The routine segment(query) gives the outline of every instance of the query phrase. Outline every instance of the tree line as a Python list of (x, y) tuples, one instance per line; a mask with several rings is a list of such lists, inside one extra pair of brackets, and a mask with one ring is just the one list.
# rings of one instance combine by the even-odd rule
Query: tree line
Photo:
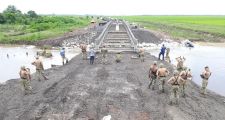
[(24, 24), (26, 25), (31, 24), (29, 23), (39, 17), (36, 13), (35, 11), (31, 10), (26, 13), (24, 13), (24, 14), (13, 5), (9, 5), (1, 14), (0, 12), (0, 24)]
[(1, 14), (0, 12), (0, 24), (4, 24), (21, 25), (26, 26), (26, 29), (32, 30), (30, 32), (42, 31), (45, 30), (57, 28), (61, 27), (83, 25), (86, 23), (89, 18), (82, 17), (66, 16), (56, 16), (54, 15), (50, 16), (38, 15), (35, 11), (31, 10), (26, 13), (23, 13), (19, 10), (13, 5), (9, 5)]

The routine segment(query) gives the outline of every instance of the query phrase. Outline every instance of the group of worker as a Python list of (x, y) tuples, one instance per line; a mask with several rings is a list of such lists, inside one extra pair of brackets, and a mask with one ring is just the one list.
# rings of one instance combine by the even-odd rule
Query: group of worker
[[(105, 45), (103, 45), (100, 51), (100, 52), (102, 55), (101, 63), (103, 64), (107, 64), (107, 56), (108, 50), (107, 50)], [(90, 64), (93, 65), (94, 63), (95, 58), (96, 60), (96, 52), (92, 46), (89, 51), (89, 56)], [(82, 51), (82, 56), (83, 60), (87, 60), (88, 59), (87, 52), (87, 45), (83, 43), (81, 45), (80, 43), (81, 53)], [(116, 63), (117, 63), (121, 62), (122, 58), (121, 52), (117, 52), (119, 53), (116, 53), (116, 55), (115, 59)]]
[[(184, 97), (186, 96), (185, 90), (187, 89), (187, 85), (189, 78), (191, 81), (192, 77), (191, 70), (186, 67), (184, 67), (184, 61), (186, 60), (185, 58), (180, 56), (181, 57), (176, 58), (177, 62), (176, 69), (173, 74), (173, 75), (167, 82), (171, 87), (170, 104), (178, 104), (179, 94), (180, 92), (181, 94), (181, 96)], [(153, 89), (152, 90), (156, 89), (155, 88), (155, 84), (157, 80), (158, 81), (158, 85), (159, 93), (163, 93), (165, 89), (164, 88), (166, 81), (167, 76), (170, 74), (168, 69), (164, 67), (165, 66), (161, 63), (158, 68), (158, 66), (156, 60), (151, 66), (149, 72), (149, 78), (151, 79), (150, 83), (148, 87)], [(206, 66), (204, 71), (202, 74), (203, 78), (202, 76), (203, 82), (202, 80), (202, 85), (200, 93), (204, 95), (206, 95), (206, 89), (208, 82), (208, 78), (210, 77), (211, 73), (208, 66)], [(171, 61), (169, 56), (170, 50), (169, 48), (166, 48), (164, 44), (163, 44), (160, 51), (158, 60), (159, 59), (160, 61), (162, 55), (162, 60), (164, 60), (170, 63)], [(104, 45), (103, 46), (101, 50), (102, 58), (102, 63), (105, 64), (107, 63), (107, 52), (108, 52)], [(144, 51), (145, 52), (144, 48), (142, 47), (141, 47), (138, 52), (138, 55), (142, 63), (143, 62), (145, 61)], [(120, 52), (119, 51), (116, 55), (116, 61), (117, 63), (121, 61), (122, 56)], [(86, 52), (86, 47), (83, 47), (83, 44), (81, 47), (83, 55), (83, 58), (87, 59)], [(90, 53), (90, 64), (94, 64), (91, 61), (92, 58), (91, 57), (92, 53)], [(165, 55), (166, 53), (166, 57)]]
[(92, 46), (88, 52), (87, 51), (87, 45), (85, 43), (81, 43), (79, 46), (81, 50), (82, 54), (82, 56), (83, 60), (87, 60), (88, 58), (88, 53), (89, 51), (89, 56), (90, 64), (93, 65), (96, 57), (96, 52), (93, 48)]
[[(31, 80), (30, 69), (25, 67), (26, 66), (22, 66), (19, 73), (21, 79), (21, 83), (24, 89), (25, 96), (26, 94), (30, 94), (32, 93)], [(36, 56), (36, 60), (34, 60), (31, 64), (35, 66), (36, 68), (36, 74), (38, 81), (41, 81), (41, 78), (44, 78), (44, 80), (48, 80), (48, 79), (44, 74), (44, 69), (42, 61), (39, 58), (39, 56)]]
[[(181, 57), (176, 58), (177, 62), (176, 69), (174, 72), (172, 77), (166, 82), (166, 80), (170, 73), (168, 69), (161, 63), (158, 65), (157, 61), (153, 61), (155, 62), (150, 66), (149, 73), (150, 82), (148, 86), (148, 88), (154, 90), (156, 82), (157, 80), (158, 84), (159, 93), (164, 93), (165, 89), (164, 88), (166, 83), (171, 86), (170, 104), (178, 104), (179, 95), (181, 92), (181, 96), (184, 97), (186, 96), (185, 89), (186, 91), (187, 87), (188, 80), (192, 78), (191, 70), (184, 66), (184, 61), (186, 60), (185, 58), (180, 56)], [(32, 93), (32, 88), (30, 83), (31, 81), (30, 69), (25, 67), (26, 66), (22, 66), (20, 71), (19, 74), (22, 80), (21, 82), (24, 88), (25, 94)], [(38, 81), (41, 81), (42, 76), (45, 80), (49, 80), (45, 76), (43, 71), (44, 69), (42, 61), (39, 58), (39, 56), (37, 56), (35, 61), (30, 64), (34, 65), (36, 68), (36, 73)], [(204, 70), (200, 76), (202, 77), (202, 86), (200, 92), (202, 95), (206, 95), (206, 89), (208, 84), (208, 80), (211, 75), (211, 73), (208, 66), (206, 66)], [(166, 58), (169, 58), (169, 54), (170, 50), (163, 45), (159, 54), (159, 61), (161, 56), (162, 56), (162, 60), (164, 60), (164, 55), (166, 51)], [(93, 64), (94, 64), (96, 53), (92, 46), (89, 51), (89, 56), (91, 66)], [(107, 54), (108, 50), (107, 50), (104, 45), (101, 50), (102, 58), (102, 63), (105, 64), (107, 63)], [(84, 44), (80, 44), (80, 46), (82, 53), (82, 57), (85, 61), (88, 57), (87, 56), (87, 46)], [(63, 61), (62, 62), (64, 66), (64, 61), (68, 62), (68, 60), (65, 55), (65, 48), (63, 48), (60, 52)], [(144, 57), (144, 48), (139, 49), (139, 56), (141, 60), (141, 62), (144, 62), (145, 58)], [(117, 63), (121, 62), (122, 58), (121, 52), (117, 52), (119, 53), (116, 53), (116, 60), (115, 58), (116, 63)]]
[[(181, 57), (176, 58), (177, 62), (176, 69), (174, 72), (172, 77), (167, 81), (168, 85), (170, 85), (171, 88), (170, 93), (170, 104), (178, 104), (179, 96), (180, 92), (181, 94), (181, 96), (184, 97), (186, 96), (186, 92), (188, 80), (191, 80), (192, 77), (191, 70), (184, 66), (184, 61), (186, 60), (185, 58), (180, 56)], [(164, 92), (164, 88), (166, 81), (166, 77), (170, 74), (168, 70), (164, 66), (161, 62), (159, 65), (159, 68), (156, 61), (150, 66), (149, 73), (150, 83), (148, 86), (148, 88), (154, 90), (156, 81), (158, 81), (158, 85), (159, 93), (163, 93)], [(207, 65), (204, 69), (204, 70), (200, 76), (202, 77), (202, 86), (200, 92), (201, 94), (205, 96), (206, 94), (206, 88), (208, 84), (208, 80), (211, 75), (211, 73), (208, 66)], [(163, 58), (162, 60), (164, 60), (164, 55), (165, 51), (171, 49), (166, 48), (165, 45), (163, 45), (159, 54), (159, 61), (162, 54)], [(167, 51), (167, 57), (169, 57), (169, 52)]]

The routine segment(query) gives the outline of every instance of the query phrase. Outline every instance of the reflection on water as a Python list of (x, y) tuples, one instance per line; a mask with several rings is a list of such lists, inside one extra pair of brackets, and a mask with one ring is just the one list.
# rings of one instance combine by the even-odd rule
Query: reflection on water
[[(32, 65), (31, 64), (35, 59), (36, 52), (39, 51), (41, 51), (33, 46), (21, 47), (22, 46), (12, 47), (6, 47), (0, 46), (0, 70), (1, 74), (0, 79), (0, 83), (10, 79), (19, 78), (19, 72), (21, 65), (25, 65), (26, 67), (30, 68), (32, 73), (36, 72), (35, 71), (35, 67)], [(43, 60), (44, 68), (47, 69), (51, 67), (51, 64), (58, 65), (62, 65), (62, 60), (58, 50), (51, 50), (53, 57), (51, 58), (45, 58), (41, 57), (39, 58)], [(76, 55), (79, 54), (80, 50), (77, 48), (75, 49), (66, 49), (66, 56), (69, 60)], [(26, 54), (27, 52), (28, 54), (28, 55)]]
[[(220, 94), (225, 96), (225, 90), (224, 86), (225, 82), (224, 77), (225, 79), (225, 61), (224, 63), (225, 57), (225, 48), (220, 47), (202, 46), (195, 45), (195, 48), (190, 49), (176, 43), (165, 43), (166, 46), (170, 48), (171, 48), (170, 56), (172, 63), (172, 64), (176, 64), (176, 62), (175, 58), (181, 56), (185, 56), (186, 59), (185, 64), (190, 68), (191, 68), (193, 75), (193, 81), (194, 81), (199, 85), (201, 85), (201, 80), (200, 75), (206, 65), (208, 65), (209, 66), (211, 71), (212, 71), (212, 75), (210, 79), (209, 80), (208, 89), (212, 90)], [(158, 47), (153, 47), (148, 50), (152, 55), (158, 56), (159, 50), (161, 46), (160, 44)]]

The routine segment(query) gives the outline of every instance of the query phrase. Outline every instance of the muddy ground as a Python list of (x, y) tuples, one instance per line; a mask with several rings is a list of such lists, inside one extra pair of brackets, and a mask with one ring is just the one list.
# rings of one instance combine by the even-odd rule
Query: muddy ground
[[(137, 55), (133, 53), (125, 53), (123, 57), (122, 63), (115, 63), (114, 58), (115, 54), (110, 54), (106, 57), (108, 61), (106, 65), (101, 63), (101, 55), (97, 55), (98, 57), (94, 65), (89, 65), (89, 61), (81, 59), (81, 54), (71, 60), (69, 63), (64, 66), (52, 68), (45, 71), (45, 73), (49, 79), (48, 81), (44, 81), (38, 82), (35, 78), (35, 74), (32, 75), (32, 80), (31, 84), (33, 88), (33, 94), (24, 96), (19, 79), (10, 80), (3, 84), (0, 85), (0, 120), (100, 120), (107, 115), (111, 115), (113, 120), (225, 120), (225, 98), (213, 92), (209, 91), (206, 98), (199, 94), (199, 86), (190, 81), (187, 90), (187, 97), (180, 99), (179, 105), (172, 106), (168, 105), (169, 99), (169, 94), (170, 86), (166, 85), (166, 92), (162, 94), (158, 94), (158, 89), (153, 91), (148, 88), (149, 79), (148, 78), (148, 73), (149, 67), (156, 59), (155, 57), (148, 55), (146, 57), (146, 61), (142, 63), (139, 59), (131, 59), (131, 56)], [(152, 42), (157, 43), (157, 41), (154, 42), (155, 38), (148, 39), (146, 36), (154, 36), (145, 32), (137, 31), (133, 34), (139, 34), (139, 40), (145, 42)], [(171, 65), (163, 62), (172, 74), (173, 69)], [(59, 40), (65, 40), (64, 38)], [(158, 61), (159, 63), (163, 61)]]
[[(166, 84), (166, 93), (158, 94), (158, 89), (153, 91), (147, 88), (149, 82), (148, 77), (148, 72), (149, 66), (156, 58), (148, 55), (145, 62), (140, 62), (140, 59), (131, 59), (131, 57), (137, 54), (128, 53), (123, 55), (122, 63), (114, 63), (114, 54), (108, 55), (108, 61), (106, 65), (101, 64), (101, 55), (99, 55), (94, 65), (89, 65), (88, 60), (81, 60), (81, 55), (74, 58), (67, 64), (65, 66), (53, 68), (45, 71), (45, 73), (49, 79), (48, 81), (44, 81), (38, 82), (33, 74), (32, 85), (34, 90), (34, 94), (24, 96), (18, 79), (14, 80), (10, 80), (4, 85), (0, 85), (0, 119), (3, 120), (70, 120), (100, 120), (107, 115), (111, 115), (113, 120), (225, 120), (225, 98), (209, 91), (209, 94), (204, 98), (199, 93), (199, 87), (195, 84), (191, 82), (188, 86), (187, 92), (188, 96), (180, 99), (180, 104), (175, 106), (168, 105), (169, 99), (169, 91), (170, 87)], [(168, 64), (163, 62), (170, 71), (171, 73), (173, 68)], [(162, 61), (158, 61), (159, 64)]]
[(132, 33), (134, 34), (135, 38), (137, 38), (140, 44), (141, 43), (151, 43), (158, 44), (164, 41), (161, 41), (161, 36), (159, 36), (147, 30), (143, 29), (132, 29)]

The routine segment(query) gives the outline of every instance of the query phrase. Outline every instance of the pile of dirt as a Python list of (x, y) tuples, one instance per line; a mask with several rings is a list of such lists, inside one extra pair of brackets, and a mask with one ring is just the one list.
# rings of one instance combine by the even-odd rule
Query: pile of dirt
[(141, 29), (132, 29), (132, 33), (134, 34), (135, 38), (137, 38), (139, 42), (140, 43), (144, 43), (142, 42), (146, 43), (150, 43), (159, 44), (163, 42), (163, 41), (160, 40), (160, 37), (157, 36), (153, 33), (147, 30)]
[(45, 39), (37, 42), (34, 44), (37, 46), (42, 46), (46, 45), (51, 46), (62, 46), (64, 44), (70, 46), (71, 44), (72, 43), (77, 44), (77, 45), (82, 42), (89, 43), (87, 42), (91, 43), (94, 42), (94, 41), (100, 34), (104, 28), (106, 26), (87, 26), (89, 27), (77, 29), (73, 31), (66, 33), (62, 36), (54, 38)]
[[(140, 59), (132, 59), (130, 57), (137, 54), (130, 53), (126, 54), (123, 54), (123, 59), (121, 63), (115, 63), (115, 54), (109, 54), (107, 57), (107, 65), (101, 64), (101, 55), (99, 55), (94, 65), (90, 65), (88, 60), (82, 60), (80, 55), (72, 59), (69, 63), (64, 66), (53, 68), (46, 71), (45, 72), (50, 80), (38, 82), (32, 74), (32, 85), (35, 93), (24, 97), (19, 80), (10, 80), (5, 84), (0, 86), (0, 120), (60, 120), (64, 119), (69, 120), (101, 120), (104, 116), (111, 115), (113, 120), (194, 120), (225, 120), (225, 103), (223, 102), (225, 98), (210, 91), (206, 98), (200, 96), (199, 91), (200, 88), (192, 82), (188, 85), (186, 98), (181, 98), (179, 106), (172, 106), (168, 105), (169, 99), (169, 94), (170, 86), (166, 85), (165, 89), (165, 93), (159, 94), (157, 93), (158, 89), (154, 91), (148, 89), (148, 82), (149, 84), (148, 73), (149, 67), (156, 59), (155, 57), (147, 55), (145, 62), (141, 62)], [(163, 63), (170, 71), (172, 74), (173, 69), (171, 65), (159, 60), (158, 63)]]

